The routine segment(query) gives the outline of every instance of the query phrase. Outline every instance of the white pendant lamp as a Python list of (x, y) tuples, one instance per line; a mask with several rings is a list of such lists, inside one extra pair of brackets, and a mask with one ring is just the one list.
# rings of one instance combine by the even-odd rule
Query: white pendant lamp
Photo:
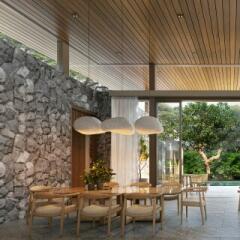
[(130, 124), (128, 120), (122, 117), (117, 117), (113, 118), (107, 119), (102, 122), (102, 129), (106, 131), (106, 132), (110, 132), (118, 134), (127, 135), (133, 135), (134, 133), (134, 127)]
[(137, 133), (141, 135), (147, 135), (154, 134), (158, 134), (163, 132), (163, 128), (162, 125), (158, 119), (154, 117), (150, 116), (144, 116), (135, 121), (135, 128)]
[(74, 129), (82, 134), (86, 135), (90, 135), (99, 134), (105, 133), (101, 126), (101, 121), (98, 119), (94, 117), (88, 116), (84, 116), (75, 120), (73, 125)]

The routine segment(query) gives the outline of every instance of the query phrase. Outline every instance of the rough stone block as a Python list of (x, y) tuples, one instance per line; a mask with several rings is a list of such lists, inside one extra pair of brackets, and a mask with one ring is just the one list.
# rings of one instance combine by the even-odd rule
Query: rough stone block
[(15, 133), (11, 131), (7, 128), (4, 128), (1, 132), (2, 135), (9, 138), (14, 138), (15, 137)]
[(6, 80), (6, 74), (4, 70), (2, 70), (4, 69), (0, 67), (0, 83), (4, 83)]
[(0, 162), (0, 178), (4, 176), (6, 172), (6, 167), (4, 163)]
[(18, 148), (22, 150), (24, 150), (25, 144), (25, 139), (24, 135), (17, 134), (15, 137), (14, 146), (14, 147)]
[(1, 200), (0, 198), (0, 209), (4, 208), (6, 204), (6, 199), (2, 198)]
[(29, 71), (27, 67), (24, 66), (22, 67), (17, 71), (17, 75), (22, 76), (20, 77), (26, 78), (29, 73)]
[(20, 155), (16, 161), (18, 163), (24, 163), (28, 161), (29, 159), (30, 154), (26, 151), (24, 151), (24, 152), (20, 154)]

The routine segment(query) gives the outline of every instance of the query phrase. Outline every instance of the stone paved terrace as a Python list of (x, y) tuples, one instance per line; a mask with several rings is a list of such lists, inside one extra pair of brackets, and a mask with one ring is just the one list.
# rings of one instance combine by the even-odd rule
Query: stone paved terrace
[[(166, 202), (166, 209), (165, 222), (162, 230), (158, 230), (154, 238), (151, 234), (151, 223), (136, 223), (134, 231), (133, 229), (133, 225), (129, 224), (126, 229), (126, 234), (125, 239), (155, 239), (178, 240), (240, 240), (240, 215), (237, 210), (238, 198), (237, 187), (210, 187), (210, 188), (207, 194), (208, 219), (204, 226), (201, 225), (200, 214), (199, 209), (190, 208), (189, 213), (189, 217), (187, 221), (184, 217), (183, 225), (180, 224), (180, 217), (177, 216), (175, 202)], [(53, 222), (53, 226), (50, 230), (47, 226), (47, 221), (44, 219), (35, 219), (33, 229), (32, 239), (49, 239), (60, 239), (64, 240), (69, 239), (107, 239), (106, 234), (106, 226), (97, 225), (96, 229), (92, 227), (90, 223), (82, 223), (81, 228), (81, 237), (77, 238), (75, 235), (75, 220), (73, 217), (65, 221), (64, 236), (60, 238), (58, 234), (59, 232), (59, 222), (57, 218)], [(0, 226), (0, 239), (8, 240), (23, 239), (28, 239), (26, 223), (22, 220), (21, 221), (9, 222)], [(115, 219), (112, 229), (112, 236), (108, 239), (121, 239), (119, 225), (119, 221)]]

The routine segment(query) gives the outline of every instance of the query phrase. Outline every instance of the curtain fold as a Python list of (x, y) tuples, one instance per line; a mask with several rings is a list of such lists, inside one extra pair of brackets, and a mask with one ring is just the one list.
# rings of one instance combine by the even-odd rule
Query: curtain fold
[[(111, 166), (116, 174), (115, 179), (122, 187), (128, 185), (132, 182), (136, 182), (138, 179), (137, 165), (138, 157), (138, 138), (136, 134), (130, 136), (115, 134), (112, 133), (111, 138)], [(137, 111), (138, 99), (133, 97), (127, 98), (119, 98), (115, 97), (117, 98), (112, 98), (112, 117), (125, 117), (129, 122), (133, 124), (137, 118)]]

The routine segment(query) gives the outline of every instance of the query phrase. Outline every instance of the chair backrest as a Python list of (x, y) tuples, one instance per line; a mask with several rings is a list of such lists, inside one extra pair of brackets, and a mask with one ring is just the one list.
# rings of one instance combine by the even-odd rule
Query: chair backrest
[(104, 183), (104, 187), (110, 188), (119, 187), (119, 183), (117, 182), (112, 181)]
[(148, 193), (125, 193), (124, 196), (125, 199), (130, 200), (143, 200), (156, 198), (156, 195)]
[(175, 174), (177, 175), (167, 175), (163, 176), (163, 180), (166, 181), (179, 181), (180, 177), (179, 179), (179, 175)]
[(206, 174), (192, 174), (190, 178), (191, 178), (191, 182), (196, 183), (203, 184), (207, 182), (208, 180), (208, 175)]
[(147, 187), (151, 187), (151, 184), (147, 182), (134, 182), (136, 183), (131, 183), (130, 186), (137, 187), (141, 187), (139, 188), (143, 187), (141, 188)]
[(92, 191), (93, 192), (89, 191), (90, 192), (82, 193), (78, 200), (78, 206), (81, 211), (85, 206), (95, 205), (109, 207), (109, 211), (111, 209), (112, 205), (112, 198), (113, 196), (109, 193), (103, 193)]
[(48, 191), (52, 189), (52, 187), (50, 186), (38, 185), (34, 185), (36, 186), (32, 186), (29, 188), (30, 192), (37, 192)]
[(173, 186), (176, 187), (174, 186), (179, 187), (182, 185), (177, 181), (171, 180), (173, 181), (164, 181), (162, 184), (163, 187), (169, 187), (167, 186), (171, 187)]
[[(127, 202), (130, 201), (130, 205), (137, 204), (135, 203), (140, 204), (140, 201), (143, 200), (144, 200), (145, 204), (143, 206), (147, 207), (147, 202), (150, 203), (150, 207), (151, 206), (153, 207), (153, 211), (155, 211), (156, 207), (157, 200), (157, 196), (155, 194), (147, 193), (125, 193), (124, 196), (124, 202), (123, 209), (125, 209), (126, 210), (128, 206)], [(149, 202), (148, 201), (149, 199)]]
[(109, 199), (113, 196), (109, 193), (103, 193), (94, 191), (90, 191), (88, 192), (82, 193), (81, 197), (82, 195), (82, 199), (83, 198), (87, 200), (98, 200), (105, 199)]
[(55, 199), (63, 199), (64, 201), (65, 195), (57, 194), (56, 194), (52, 192), (35, 192), (33, 195), (33, 199), (36, 200), (50, 200), (48, 201)]

